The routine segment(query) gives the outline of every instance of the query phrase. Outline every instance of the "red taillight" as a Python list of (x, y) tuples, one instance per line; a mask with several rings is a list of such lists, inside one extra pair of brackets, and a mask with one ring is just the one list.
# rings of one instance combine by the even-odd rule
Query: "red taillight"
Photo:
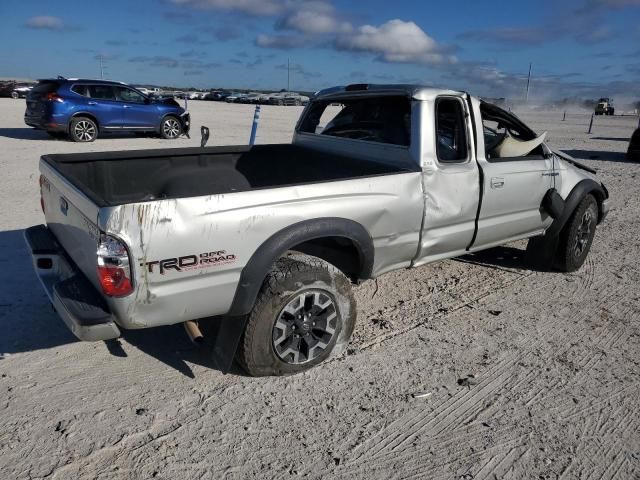
[(45, 98), (48, 101), (55, 101), (61, 103), (64, 101), (62, 97), (56, 93), (54, 92), (50, 92), (52, 93), (48, 93)]
[(131, 293), (133, 291), (130, 279), (127, 277), (127, 273), (124, 268), (112, 267), (98, 266), (98, 272), (99, 278), (103, 291), (106, 295), (116, 297), (125, 296)]
[(131, 272), (128, 252), (126, 246), (119, 240), (113, 237), (106, 235), (101, 235), (97, 251), (97, 268), (99, 281), (105, 295), (115, 297), (120, 297), (128, 295), (133, 292), (133, 285), (131, 279)]

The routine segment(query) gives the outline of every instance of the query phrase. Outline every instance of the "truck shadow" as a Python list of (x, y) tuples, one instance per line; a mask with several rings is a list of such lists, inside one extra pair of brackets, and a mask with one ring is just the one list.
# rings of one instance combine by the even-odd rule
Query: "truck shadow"
[(581, 150), (561, 150), (565, 153), (579, 160), (595, 160), (619, 163), (629, 163), (626, 159), (626, 153), (605, 151)]
[(510, 246), (500, 246), (485, 250), (468, 254), (454, 259), (456, 261), (486, 267), (493, 268), (506, 269), (514, 271), (550, 271), (548, 270), (542, 270), (534, 267), (529, 264), (526, 259), (526, 250)]
[[(207, 344), (195, 345), (189, 340), (181, 324), (142, 330), (124, 330), (120, 339), (105, 342), (110, 353), (115, 356), (122, 357), (128, 356), (119, 341), (123, 340), (141, 351), (190, 378), (195, 378), (193, 371), (189, 365), (189, 363), (198, 365), (215, 370), (222, 371), (217, 362), (213, 359), (211, 347)], [(234, 362), (227, 373), (234, 375), (246, 376), (243, 370)]]
[[(53, 309), (32, 267), (30, 254), (24, 240), (24, 230), (0, 231), (0, 281), (3, 287), (0, 291), (0, 362), (7, 356), (20, 353), (59, 347), (79, 341), (69, 330)], [(129, 344), (189, 377), (195, 378), (189, 363), (220, 370), (206, 347), (194, 345), (190, 342), (181, 324), (150, 329), (123, 331), (121, 339), (105, 342), (105, 346), (112, 355), (125, 358), (127, 354), (121, 342)], [(228, 373), (243, 375), (242, 370), (234, 364)]]
[(54, 311), (33, 270), (30, 256), (23, 237), (24, 230), (0, 231), (0, 281), (3, 287), (0, 291), (0, 359), (9, 354), (56, 347), (76, 341), (75, 337), (66, 327)]

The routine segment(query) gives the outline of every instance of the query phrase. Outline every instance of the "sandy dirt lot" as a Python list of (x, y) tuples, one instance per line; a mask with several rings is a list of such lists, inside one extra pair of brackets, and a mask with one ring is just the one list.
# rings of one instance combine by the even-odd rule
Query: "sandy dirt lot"
[[(577, 274), (531, 272), (523, 266), (523, 242), (416, 269), (391, 273), (357, 288), (358, 322), (352, 343), (346, 354), (301, 375), (285, 378), (248, 378), (237, 369), (227, 376), (212, 368), (208, 353), (190, 345), (180, 326), (125, 333), (116, 345), (77, 342), (52, 310), (35, 277), (21, 236), (24, 228), (44, 221), (38, 202), (38, 159), (43, 153), (196, 146), (200, 139), (169, 141), (128, 136), (100, 139), (89, 146), (54, 140), (21, 124), (25, 101), (0, 100), (0, 422), (0, 479), (159, 479), (322, 478), (589, 479), (640, 478), (640, 165), (626, 163), (623, 156), (638, 117), (597, 117), (592, 135), (586, 135), (589, 114), (568, 114), (564, 123), (559, 112), (518, 112), (537, 131), (549, 130), (551, 143), (595, 167), (611, 193), (613, 210), (598, 230), (588, 261)], [(191, 101), (194, 131), (203, 123), (213, 130), (213, 144), (236, 144), (248, 141), (253, 108), (246, 106)], [(300, 108), (264, 107), (258, 142), (289, 142)]]

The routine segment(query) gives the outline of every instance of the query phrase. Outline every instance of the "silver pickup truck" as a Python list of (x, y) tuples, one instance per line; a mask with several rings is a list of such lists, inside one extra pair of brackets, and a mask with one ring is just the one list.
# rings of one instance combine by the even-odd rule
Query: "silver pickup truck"
[(42, 156), (40, 163), (41, 201), (47, 224), (29, 228), (25, 234), (37, 273), (57, 312), (77, 337), (83, 340), (106, 340), (118, 337), (121, 330), (184, 323), (192, 339), (201, 339), (211, 326), (211, 352), (229, 366), (234, 356), (251, 375), (278, 375), (298, 372), (314, 366), (345, 347), (353, 330), (357, 311), (351, 285), (399, 268), (411, 268), (529, 237), (527, 256), (541, 268), (574, 271), (585, 261), (597, 226), (608, 212), (608, 192), (592, 171), (564, 154), (552, 152), (543, 139), (511, 113), (462, 92), (403, 85), (353, 85), (320, 91), (300, 115), (291, 144), (192, 148)]

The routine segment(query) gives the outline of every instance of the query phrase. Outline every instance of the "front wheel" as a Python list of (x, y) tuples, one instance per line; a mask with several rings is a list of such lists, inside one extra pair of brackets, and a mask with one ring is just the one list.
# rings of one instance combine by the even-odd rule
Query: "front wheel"
[(181, 135), (182, 131), (182, 126), (179, 120), (176, 117), (170, 116), (165, 118), (162, 122), (160, 130), (161, 136), (165, 139), (176, 139)]
[(598, 207), (595, 198), (591, 195), (586, 195), (569, 219), (561, 235), (558, 253), (558, 268), (564, 272), (572, 272), (578, 270), (585, 261), (590, 249), (595, 233), (598, 217)]
[(238, 353), (238, 361), (250, 375), (259, 376), (295, 374), (306, 370), (329, 358), (333, 351), (340, 351), (346, 347), (354, 327), (356, 318), (356, 306), (349, 279), (333, 265), (316, 257), (294, 253), (279, 259), (265, 280), (248, 319)]

